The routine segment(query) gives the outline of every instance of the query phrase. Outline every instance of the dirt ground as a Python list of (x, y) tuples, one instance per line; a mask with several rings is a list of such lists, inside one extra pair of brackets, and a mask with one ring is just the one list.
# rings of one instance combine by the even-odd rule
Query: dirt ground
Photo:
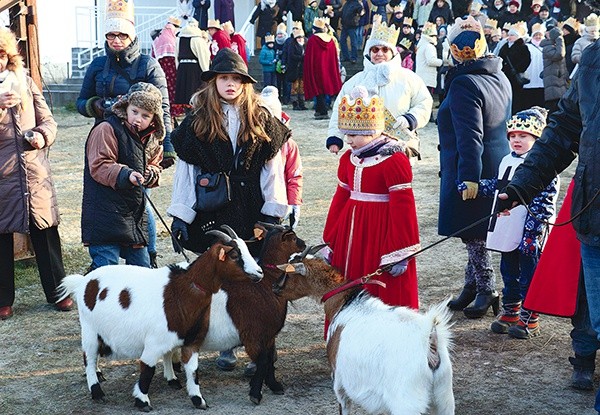
[[(58, 313), (45, 303), (39, 283), (18, 290), (14, 318), (0, 323), (0, 414), (91, 414), (138, 413), (133, 407), (132, 388), (137, 378), (137, 365), (132, 361), (103, 362), (102, 367), (108, 380), (102, 385), (109, 401), (103, 405), (93, 403), (88, 392), (82, 364), (77, 312)], [(456, 413), (462, 415), (512, 414), (559, 415), (592, 414), (593, 392), (579, 392), (569, 388), (571, 367), (567, 359), (570, 354), (570, 320), (541, 316), (542, 335), (526, 342), (491, 333), (489, 327), (493, 318), (491, 312), (482, 320), (467, 320), (460, 312), (454, 316), (454, 391), (457, 405)], [(277, 374), (287, 387), (285, 395), (277, 396), (265, 391), (262, 403), (256, 407), (247, 399), (248, 383), (243, 374), (243, 365), (249, 360), (241, 349), (238, 353), (240, 363), (235, 371), (226, 373), (218, 371), (214, 366), (215, 353), (202, 354), (200, 364), (201, 390), (210, 407), (207, 412), (214, 415), (251, 414), (337, 414), (337, 404), (332, 390), (322, 334), (322, 307), (309, 298), (290, 305), (286, 326), (278, 338)], [(54, 174), (62, 215), (61, 231), (68, 273), (81, 273), (90, 261), (79, 241), (79, 219), (82, 179), (83, 147), (91, 122), (77, 114), (58, 112), (59, 136), (51, 152)], [(295, 138), (300, 145), (305, 175), (304, 201), (298, 234), (309, 242), (319, 243), (329, 202), (336, 185), (337, 158), (324, 149), (327, 121), (314, 121), (311, 111), (300, 112), (290, 111)], [(421, 255), (418, 260), (421, 307), (443, 301), (461, 290), (466, 255), (460, 240), (451, 240)], [(423, 159), (414, 167), (414, 186), (418, 207), (422, 242), (424, 246), (437, 240), (438, 174), (437, 134), (434, 123), (421, 131)], [(149, 393), (155, 414), (176, 414), (195, 411), (184, 391), (173, 391), (165, 384), (160, 364)], [(161, 188), (153, 191), (152, 198), (163, 215), (169, 202), (173, 169), (168, 169), (161, 180)], [(172, 253), (170, 240), (160, 224), (159, 260), (162, 265), (184, 259)], [(563, 190), (572, 175), (572, 168), (563, 176)], [(382, 356), (378, 358), (394, 361), (394, 356)], [(498, 289), (502, 279), (497, 275)]]

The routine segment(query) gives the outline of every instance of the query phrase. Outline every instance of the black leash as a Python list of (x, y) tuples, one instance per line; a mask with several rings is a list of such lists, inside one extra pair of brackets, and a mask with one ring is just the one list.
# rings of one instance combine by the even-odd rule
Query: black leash
[(138, 178), (135, 179), (142, 190), (145, 200), (147, 200), (161, 221), (164, 226), (167, 230), (172, 239), (188, 263), (190, 263), (190, 260), (186, 254), (178, 239), (174, 237), (174, 236), (169, 227), (152, 201), (149, 197), (144, 190), (145, 189)]

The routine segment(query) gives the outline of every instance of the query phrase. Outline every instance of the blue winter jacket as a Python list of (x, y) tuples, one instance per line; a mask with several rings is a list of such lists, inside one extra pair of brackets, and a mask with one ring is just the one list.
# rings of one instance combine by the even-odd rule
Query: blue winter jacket
[[(164, 72), (157, 61), (149, 55), (141, 54), (137, 37), (126, 49), (117, 52), (109, 48), (105, 42), (105, 51), (106, 55), (95, 58), (87, 69), (79, 96), (76, 102), (78, 112), (87, 117), (97, 117), (92, 108), (95, 100), (102, 99), (104, 108), (109, 108), (111, 104), (115, 102), (118, 96), (127, 94), (130, 86), (141, 81), (153, 84), (161, 91), (163, 97), (162, 101), (163, 115), (166, 134), (163, 143), (164, 157), (175, 157), (175, 152), (170, 140), (170, 136), (172, 129), (171, 124), (170, 109), (166, 79)], [(126, 80), (125, 73), (131, 80)]]
[(544, 130), (541, 137), (535, 143), (524, 163), (517, 169), (509, 187), (517, 188), (528, 202), (556, 176), (570, 165), (579, 154), (572, 199), (572, 216), (580, 212), (587, 204), (592, 202), (573, 223), (579, 240), (587, 245), (600, 246), (600, 195), (591, 202), (600, 189), (600, 116), (598, 110), (598, 101), (600, 97), (600, 80), (598, 73), (600, 66), (600, 42), (597, 41), (585, 49), (580, 60), (579, 67), (569, 88), (558, 104), (559, 110), (550, 116), (548, 125)]
[(275, 72), (276, 64), (275, 65), (276, 56), (276, 52), (274, 48), (270, 48), (266, 45), (264, 45), (261, 50), (259, 57), (259, 61), (262, 66), (263, 71), (268, 73)]
[[(440, 106), (437, 119), (440, 145), (440, 174), (441, 180), (438, 231), (440, 235), (448, 236), (490, 214), (493, 200), (484, 198), (463, 201), (461, 193), (457, 190), (457, 183), (468, 182), (477, 182), (481, 179), (490, 179), (496, 177), (499, 165), (503, 157), (510, 151), (506, 133), (506, 121), (511, 117), (511, 101), (512, 93), (509, 81), (501, 70), (502, 63), (499, 57), (486, 57), (463, 63), (449, 70), (446, 79), (447, 95)], [(466, 239), (485, 239), (487, 234), (487, 221), (456, 236)]]

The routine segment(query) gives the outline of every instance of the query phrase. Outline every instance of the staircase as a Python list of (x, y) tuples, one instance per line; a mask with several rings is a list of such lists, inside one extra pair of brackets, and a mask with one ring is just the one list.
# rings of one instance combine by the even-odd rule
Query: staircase
[(82, 79), (68, 78), (62, 84), (52, 83), (43, 85), (43, 94), (51, 110), (55, 108), (75, 106), (76, 100), (80, 92), (82, 83)]

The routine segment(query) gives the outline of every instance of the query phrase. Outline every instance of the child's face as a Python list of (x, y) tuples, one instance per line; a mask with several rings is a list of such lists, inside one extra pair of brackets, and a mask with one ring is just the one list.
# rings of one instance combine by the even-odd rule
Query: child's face
[(216, 84), (217, 90), (220, 96), (225, 100), (230, 103), (234, 101), (239, 97), (242, 92), (243, 84), (241, 76), (236, 74), (218, 74), (216, 78)]
[(131, 104), (127, 106), (127, 122), (139, 132), (144, 130), (149, 127), (153, 119), (154, 114), (151, 112), (137, 106)]
[(274, 47), (274, 43), (270, 42), (265, 44), (267, 45), (266, 46), (271, 49)]
[(348, 134), (344, 137), (346, 137), (346, 141), (349, 146), (354, 150), (359, 149), (363, 147), (371, 142), (375, 139), (375, 135), (352, 135)]
[(411, 31), (411, 27), (409, 26), (404, 26), (403, 25), (402, 30), (404, 34), (409, 34)]
[(537, 139), (532, 135), (528, 133), (522, 132), (510, 132), (509, 135), (509, 140), (511, 149), (518, 155), (522, 155), (526, 153), (531, 149)]

